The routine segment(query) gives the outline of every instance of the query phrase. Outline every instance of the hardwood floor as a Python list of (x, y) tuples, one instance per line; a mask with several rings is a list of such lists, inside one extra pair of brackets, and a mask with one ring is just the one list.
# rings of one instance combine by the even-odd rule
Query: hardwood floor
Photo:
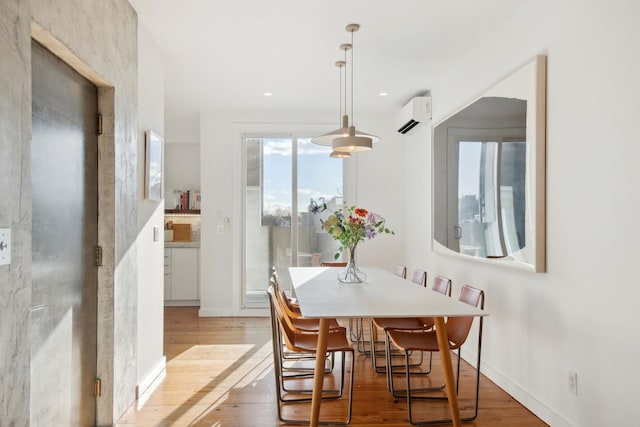
[[(269, 427), (282, 425), (277, 418), (274, 374), (272, 364), (270, 321), (266, 318), (199, 318), (195, 307), (166, 307), (165, 312), (164, 348), (167, 359), (166, 375), (158, 380), (125, 414), (116, 425), (120, 427), (139, 426), (205, 426), (228, 427)], [(394, 399), (387, 390), (385, 376), (374, 373), (369, 358), (356, 352), (352, 426), (408, 426), (406, 399)], [(543, 422), (482, 375), (480, 385), (480, 407), (477, 419), (464, 425), (481, 427), (498, 426), (547, 426)], [(463, 417), (473, 408), (473, 389), (476, 371), (463, 361), (461, 379), (460, 406)], [(446, 403), (434, 402), (416, 402), (414, 417), (446, 417)], [(346, 407), (346, 401), (323, 402), (321, 418), (341, 416)], [(284, 410), (285, 417), (308, 418), (309, 404), (289, 404)], [(434, 383), (440, 382), (437, 356), (435, 356), (433, 373), (426, 378)], [(404, 377), (399, 375), (396, 379), (398, 388), (404, 386)]]

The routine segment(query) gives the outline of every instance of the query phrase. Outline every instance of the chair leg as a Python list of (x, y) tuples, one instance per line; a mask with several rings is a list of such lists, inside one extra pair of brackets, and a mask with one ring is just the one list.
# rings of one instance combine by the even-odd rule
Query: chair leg
[[(302, 374), (298, 374), (284, 375), (282, 369), (279, 382), (280, 386), (278, 394), (280, 401), (285, 402), (300, 401), (311, 401), (311, 398), (286, 398), (283, 396), (287, 393), (294, 394), (311, 394), (313, 390), (311, 389), (300, 389), (288, 388), (285, 383), (286, 380), (297, 380), (307, 378), (312, 378), (313, 374), (304, 373)], [(338, 389), (331, 389), (325, 390), (322, 392), (331, 395), (323, 397), (323, 399), (336, 399), (342, 397), (342, 388)], [(329, 373), (326, 370), (325, 373)]]
[[(387, 379), (387, 387), (394, 397), (404, 397), (404, 390), (395, 390), (393, 383), (393, 375), (396, 374), (400, 375), (404, 373), (404, 371), (394, 371), (394, 368), (406, 368), (406, 364), (402, 365), (392, 365), (392, 358), (394, 355), (391, 348), (391, 342), (387, 333), (385, 330), (385, 350), (386, 368), (385, 368)], [(429, 352), (429, 362), (428, 369), (424, 371), (414, 372), (413, 375), (430, 375), (432, 368), (432, 363), (433, 357), (432, 352)], [(424, 360), (424, 352), (420, 352), (420, 361), (413, 363), (409, 363), (409, 369), (413, 368), (420, 367)], [(420, 391), (435, 391), (444, 388), (444, 385), (438, 387)], [(408, 351), (409, 356), (411, 356), (412, 352)]]
[[(392, 359), (391, 352), (391, 342), (387, 333), (385, 345), (387, 367), (391, 367), (387, 371), (387, 383), (388, 391), (390, 391), (394, 397), (402, 398), (406, 396), (406, 390), (396, 390), (394, 386), (393, 375), (405, 374), (407, 361), (405, 360), (405, 365), (394, 365), (391, 363)], [(431, 373), (433, 356), (432, 352), (429, 352), (429, 366), (428, 370), (418, 372), (414, 370), (413, 375), (428, 375)], [(444, 385), (440, 386), (420, 389), (415, 391), (425, 392), (426, 391), (437, 391), (443, 389)], [(415, 364), (409, 363), (409, 369), (421, 365), (418, 363)], [(400, 367), (404, 368), (403, 371), (397, 372), (392, 368), (398, 368)], [(411, 356), (411, 350), (404, 353)], [(423, 359), (421, 353), (421, 361)]]
[[(407, 366), (409, 357), (406, 351), (405, 354), (405, 363), (407, 371), (406, 379), (407, 391), (406, 391), (408, 411), (408, 417), (411, 424), (417, 426), (421, 426), (439, 424), (450, 423), (452, 419), (446, 419), (422, 421), (414, 421), (412, 415), (411, 400), (446, 400), (446, 397), (411, 396), (410, 381), (410, 373)], [(472, 421), (477, 418), (479, 406), (479, 390), (480, 374), (481, 354), (482, 340), (483, 318), (480, 317), (479, 331), (478, 336), (478, 350), (477, 357), (474, 408), (473, 414), (468, 417), (461, 418), (461, 421), (466, 422)], [(461, 349), (458, 347), (458, 359), (456, 383), (456, 394), (458, 394), (459, 389), (460, 367), (460, 358)]]
[[(343, 421), (320, 421), (318, 425), (337, 425), (344, 426), (350, 423), (352, 416), (352, 407), (354, 383), (353, 384), (355, 367), (355, 354), (353, 350), (345, 352), (342, 352), (341, 359), (342, 366), (341, 369), (341, 389), (343, 389), (345, 385), (346, 353), (350, 353), (350, 357), (351, 361), (350, 366), (348, 403), (348, 407), (346, 419)], [(286, 419), (282, 415), (282, 407), (280, 401), (277, 401), (277, 407), (278, 417), (280, 421), (286, 424), (291, 424), (306, 425), (311, 424), (309, 420)], [(299, 401), (288, 402), (288, 403), (299, 402)]]
[[(375, 348), (375, 343), (381, 343), (385, 345), (382, 351), (377, 350), (373, 353), (370, 352), (373, 367), (375, 372), (379, 374), (387, 374), (387, 367), (390, 361), (386, 360), (390, 350), (388, 343), (388, 335), (386, 330), (384, 330), (385, 340), (383, 341), (375, 341), (373, 332), (370, 333), (370, 348)], [(415, 367), (421, 366), (423, 362), (423, 353), (421, 352), (419, 361), (411, 364), (410, 366)], [(377, 361), (377, 357), (385, 357), (386, 364), (382, 366), (378, 366)], [(402, 356), (402, 353), (392, 351), (390, 356)], [(370, 331), (373, 331), (375, 327), (373, 320), (370, 320)], [(430, 359), (429, 370), (423, 373), (426, 375), (430, 373), (431, 367), (431, 361)], [(394, 367), (402, 367), (405, 365), (394, 365)]]
[[(356, 342), (357, 346), (357, 351), (362, 354), (369, 356), (371, 353), (371, 341), (375, 338), (371, 336), (372, 332), (372, 329), (369, 329), (369, 339), (367, 339), (365, 335), (364, 324), (363, 318), (355, 318), (356, 329), (357, 331), (355, 335), (356, 339), (351, 341)], [(369, 347), (367, 350), (367, 345)]]

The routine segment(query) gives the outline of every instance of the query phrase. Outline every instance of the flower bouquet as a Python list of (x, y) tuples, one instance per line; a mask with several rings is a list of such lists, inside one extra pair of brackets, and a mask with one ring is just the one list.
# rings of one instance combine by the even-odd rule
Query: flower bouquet
[[(340, 242), (340, 246), (334, 257), (335, 259), (339, 258), (343, 250), (348, 251), (349, 257), (346, 269), (338, 275), (338, 279), (344, 283), (363, 283), (366, 279), (366, 275), (362, 271), (358, 269), (355, 263), (355, 250), (358, 244), (366, 239), (371, 239), (380, 234), (394, 234), (394, 232), (385, 226), (385, 219), (379, 215), (366, 209), (353, 206), (348, 207), (345, 205), (342, 209), (334, 211), (326, 220), (321, 221), (323, 229), (327, 231), (334, 239)], [(326, 209), (326, 204), (317, 207), (316, 212), (322, 211)]]

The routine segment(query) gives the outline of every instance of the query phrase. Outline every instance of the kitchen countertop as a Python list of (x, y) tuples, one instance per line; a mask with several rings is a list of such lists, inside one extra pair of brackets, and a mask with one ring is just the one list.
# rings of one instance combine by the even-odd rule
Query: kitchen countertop
[(164, 245), (166, 249), (167, 248), (200, 248), (200, 243), (199, 239), (194, 241), (165, 241)]

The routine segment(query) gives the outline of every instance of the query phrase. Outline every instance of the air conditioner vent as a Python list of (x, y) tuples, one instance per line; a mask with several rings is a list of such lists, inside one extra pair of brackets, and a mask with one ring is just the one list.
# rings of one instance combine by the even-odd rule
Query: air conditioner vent
[(420, 97), (415, 97), (408, 102), (400, 111), (398, 117), (398, 132), (402, 134), (406, 134), (410, 133), (420, 124), (431, 120), (431, 96), (422, 96)]
[(403, 134), (405, 134), (409, 132), (416, 126), (420, 124), (420, 122), (414, 120), (410, 120), (402, 126), (398, 131), (399, 132)]

